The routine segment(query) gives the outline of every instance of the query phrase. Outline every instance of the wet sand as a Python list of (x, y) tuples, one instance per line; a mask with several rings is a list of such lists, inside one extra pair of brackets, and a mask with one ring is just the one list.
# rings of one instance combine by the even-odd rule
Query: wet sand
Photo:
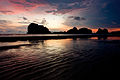
[[(105, 80), (119, 78), (118, 74), (119, 70), (120, 52), (120, 42), (119, 37), (115, 37), (115, 38), (110, 37), (105, 40), (104, 39), (92, 38), (75, 38), (61, 39), (41, 40), (20, 41), (16, 42), (4, 42), (5, 44), (9, 44), (9, 47), (5, 49), (0, 49), (0, 80)], [(14, 48), (13, 46), (19, 46)], [(1, 44), (3, 44), (3, 42), (0, 43)]]

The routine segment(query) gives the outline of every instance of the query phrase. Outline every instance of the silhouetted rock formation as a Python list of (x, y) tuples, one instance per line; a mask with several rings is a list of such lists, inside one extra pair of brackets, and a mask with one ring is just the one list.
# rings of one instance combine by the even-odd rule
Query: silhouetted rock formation
[(100, 27), (96, 33), (99, 34), (108, 34), (108, 30), (106, 29), (102, 29)]
[(75, 26), (74, 28), (67, 31), (67, 33), (72, 34), (91, 34), (92, 32), (93, 31), (87, 28), (81, 28), (78, 30)]
[(28, 30), (27, 34), (47, 34), (51, 33), (48, 28), (44, 27), (43, 25), (39, 25), (34, 23), (32, 23), (28, 26)]
[(78, 34), (78, 30), (75, 26), (74, 28), (67, 31), (67, 33), (72, 34)]
[(109, 33), (107, 29), (103, 29), (103, 34), (108, 34)]
[[(28, 30), (27, 34), (47, 34), (51, 33), (48, 28), (47, 28), (42, 25), (34, 24), (36, 23), (32, 23), (28, 26)], [(74, 29), (71, 29), (66, 32), (53, 32), (53, 34), (92, 34), (92, 30), (87, 28), (80, 28), (79, 30), (75, 27), (72, 28)], [(99, 34), (108, 34), (108, 30), (106, 29), (102, 29), (100, 27), (96, 33)], [(120, 30), (119, 32), (113, 32), (110, 34), (114, 33), (112, 34), (120, 34)]]
[(96, 33), (99, 34), (103, 33), (102, 32), (102, 29), (100, 27)]
[(92, 34), (92, 30), (91, 30), (87, 28), (83, 28), (79, 29), (78, 33), (79, 31), (79, 34)]

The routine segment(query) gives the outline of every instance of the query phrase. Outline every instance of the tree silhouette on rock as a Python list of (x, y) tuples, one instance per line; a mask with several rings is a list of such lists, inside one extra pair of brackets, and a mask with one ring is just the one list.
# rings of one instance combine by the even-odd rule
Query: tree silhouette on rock
[(108, 30), (107, 29), (103, 29), (103, 34), (108, 34)]
[(79, 31), (79, 34), (92, 34), (92, 30), (91, 30), (87, 28), (83, 28), (79, 29), (78, 33)]
[(67, 31), (67, 33), (72, 34), (91, 34), (92, 32), (93, 31), (87, 28), (81, 28), (78, 30), (75, 26), (74, 28)]
[(102, 29), (100, 27), (96, 33), (99, 34), (108, 34), (108, 30), (106, 29)]
[(34, 23), (32, 23), (28, 26), (28, 30), (27, 34), (47, 34), (51, 33), (48, 28), (44, 27), (43, 25), (39, 25)]
[(72, 34), (77, 34), (78, 33), (78, 29), (75, 27), (73, 27), (73, 29), (68, 30), (67, 33)]

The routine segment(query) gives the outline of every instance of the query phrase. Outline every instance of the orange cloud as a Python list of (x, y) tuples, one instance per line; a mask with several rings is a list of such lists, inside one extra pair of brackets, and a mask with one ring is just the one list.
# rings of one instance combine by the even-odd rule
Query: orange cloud
[(109, 28), (109, 32), (116, 31), (120, 31), (120, 28)]
[(31, 11), (37, 8), (37, 7), (44, 6), (46, 5), (44, 4), (38, 4), (26, 2), (26, 0), (0, 0), (0, 14), (8, 14), (12, 15), (13, 14), (17, 14), (27, 11)]

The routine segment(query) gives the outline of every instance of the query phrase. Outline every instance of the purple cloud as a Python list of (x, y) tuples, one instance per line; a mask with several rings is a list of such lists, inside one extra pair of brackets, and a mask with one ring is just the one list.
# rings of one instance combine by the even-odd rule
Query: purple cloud
[(67, 18), (70, 18), (77, 21), (82, 21), (86, 20), (86, 18), (78, 16), (70, 16)]
[(78, 9), (83, 9), (88, 8), (91, 4), (93, 0), (70, 0), (72, 1), (68, 0), (26, 0), (27, 2), (37, 4), (45, 4), (55, 8), (57, 10), (52, 10), (44, 11), (48, 13), (59, 14), (64, 14), (72, 11)]
[(13, 22), (6, 20), (0, 20), (0, 25), (12, 24), (11, 23)]
[(15, 13), (12, 11), (7, 11), (9, 10), (4, 11), (6, 10), (1, 10), (0, 13), (4, 14)]

